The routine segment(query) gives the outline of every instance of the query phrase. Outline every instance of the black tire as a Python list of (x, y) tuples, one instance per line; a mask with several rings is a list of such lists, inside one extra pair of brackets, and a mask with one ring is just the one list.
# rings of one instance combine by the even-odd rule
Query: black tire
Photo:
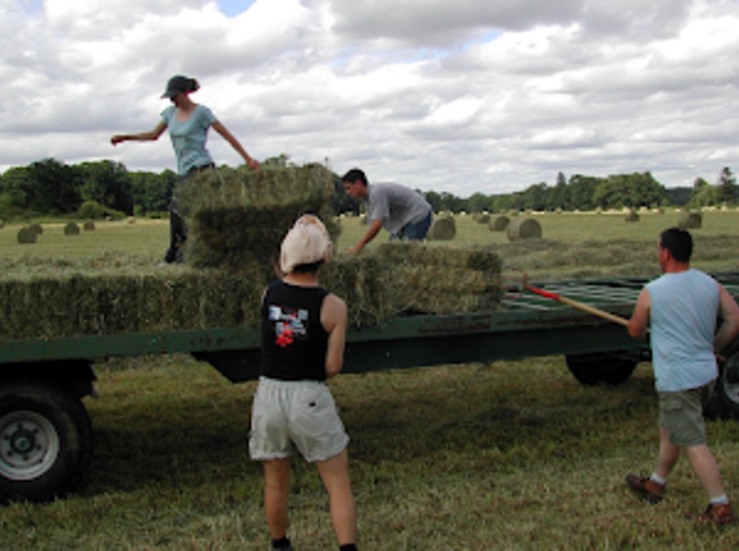
[(739, 419), (739, 343), (734, 343), (724, 352), (726, 360), (719, 363), (719, 376), (716, 382), (714, 395), (710, 403), (706, 408), (708, 416), (712, 418), (718, 417), (725, 419)]
[(623, 383), (631, 376), (639, 361), (638, 356), (635, 352), (627, 351), (566, 355), (565, 360), (570, 371), (581, 384), (592, 386), (603, 384), (616, 386)]
[(0, 501), (5, 502), (16, 500), (47, 501), (67, 493), (80, 483), (89, 465), (92, 452), (92, 429), (89, 416), (81, 401), (55, 384), (35, 382), (0, 382)]

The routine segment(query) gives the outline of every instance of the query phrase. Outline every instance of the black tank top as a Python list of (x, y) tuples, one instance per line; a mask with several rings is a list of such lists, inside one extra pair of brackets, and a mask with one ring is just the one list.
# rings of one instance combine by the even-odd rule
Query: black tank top
[(314, 380), (323, 381), (327, 378), (325, 369), (328, 335), (321, 323), (321, 306), (329, 291), (319, 287), (298, 287), (279, 280), (269, 285), (261, 307), (262, 375), (274, 379), (290, 381), (305, 380)]

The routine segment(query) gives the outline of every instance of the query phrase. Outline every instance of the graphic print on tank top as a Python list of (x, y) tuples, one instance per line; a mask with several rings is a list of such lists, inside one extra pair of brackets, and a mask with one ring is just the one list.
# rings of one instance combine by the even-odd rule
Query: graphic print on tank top
[(293, 343), (295, 339), (304, 340), (308, 338), (308, 310), (299, 308), (275, 306), (269, 306), (269, 321), (274, 323), (276, 338), (275, 343), (279, 346), (284, 348)]

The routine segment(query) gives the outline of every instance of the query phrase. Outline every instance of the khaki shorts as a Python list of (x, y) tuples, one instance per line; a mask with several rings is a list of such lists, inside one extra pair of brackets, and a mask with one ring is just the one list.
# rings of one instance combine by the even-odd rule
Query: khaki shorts
[(253, 402), (249, 445), (250, 457), (255, 460), (283, 459), (292, 456), (296, 448), (307, 461), (312, 462), (327, 460), (337, 455), (348, 445), (349, 439), (345, 431), (332, 395), (324, 383), (316, 381), (282, 381), (261, 377)]
[(713, 382), (705, 386), (689, 390), (673, 392), (659, 392), (659, 426), (664, 429), (670, 442), (681, 447), (688, 447), (706, 444), (706, 430), (703, 409), (713, 391)]

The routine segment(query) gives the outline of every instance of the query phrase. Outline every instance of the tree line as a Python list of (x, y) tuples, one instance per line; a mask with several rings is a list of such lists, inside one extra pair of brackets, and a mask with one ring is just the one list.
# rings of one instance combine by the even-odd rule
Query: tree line
[[(68, 165), (51, 157), (20, 167), (12, 167), (0, 175), (0, 220), (26, 219), (39, 216), (75, 216), (79, 218), (101, 218), (105, 216), (162, 216), (168, 211), (171, 195), (179, 177), (171, 169), (160, 172), (128, 171), (122, 163), (106, 160)], [(739, 187), (730, 167), (723, 167), (714, 184), (697, 177), (692, 187), (666, 189), (650, 172), (613, 175), (603, 178), (576, 174), (567, 179), (563, 173), (558, 173), (555, 184), (551, 186), (543, 182), (531, 185), (522, 191), (505, 194), (488, 195), (478, 192), (465, 199), (448, 192), (420, 191), (436, 211), (467, 212), (503, 212), (511, 210), (554, 211), (608, 209), (677, 206), (696, 208), (707, 206), (736, 205), (739, 198)], [(362, 205), (345, 193), (339, 176), (333, 172), (335, 192), (330, 200), (335, 213), (360, 212)], [(263, 161), (265, 165), (291, 166), (288, 156), (283, 154)]]

